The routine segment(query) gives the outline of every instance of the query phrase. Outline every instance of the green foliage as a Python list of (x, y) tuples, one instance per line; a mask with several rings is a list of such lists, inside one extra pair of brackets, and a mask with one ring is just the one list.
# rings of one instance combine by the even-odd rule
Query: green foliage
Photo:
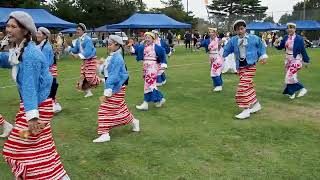
[[(306, 0), (306, 9), (305, 14), (306, 20), (315, 20), (319, 21), (320, 19), (320, 0)], [(285, 24), (286, 23), (289, 21), (294, 20), (303, 20), (304, 8), (304, 2), (299, 2), (295, 5), (294, 5), (292, 14), (285, 14), (280, 18), (279, 23)]]
[(152, 12), (159, 13), (163, 13), (172, 18), (178, 21), (184, 22), (187, 23), (192, 24), (192, 27), (196, 27), (197, 25), (197, 18), (194, 17), (194, 15), (192, 15), (192, 12), (186, 12), (184, 11), (184, 7), (182, 3), (182, 0), (161, 0), (161, 2), (166, 6), (163, 8), (155, 8), (151, 10)]
[(104, 0), (96, 0), (92, 1), (84, 0), (55, 0), (48, 6), (54, 14), (66, 20), (77, 23), (81, 22), (85, 23), (89, 27), (96, 27), (107, 24), (117, 23), (127, 18), (134, 13), (138, 11), (144, 11), (146, 5), (141, 1), (119, 0), (108, 0), (107, 2)]
[[(212, 15), (216, 22), (224, 22), (225, 23), (221, 23), (229, 28), (227, 29), (231, 29), (231, 23), (237, 19), (243, 19), (249, 21), (260, 20), (264, 18), (266, 16), (265, 13), (268, 8), (268, 7), (261, 6), (261, 0), (240, 0), (236, 1), (232, 0), (212, 0), (211, 5), (210, 3), (207, 7), (211, 15)], [(219, 23), (215, 24), (220, 25)]]
[(270, 16), (266, 17), (263, 21), (265, 22), (269, 22), (274, 23), (274, 20), (272, 16)]
[(0, 7), (11, 7), (28, 8), (39, 8), (40, 6), (40, 1), (38, 0), (1, 0), (0, 3)]

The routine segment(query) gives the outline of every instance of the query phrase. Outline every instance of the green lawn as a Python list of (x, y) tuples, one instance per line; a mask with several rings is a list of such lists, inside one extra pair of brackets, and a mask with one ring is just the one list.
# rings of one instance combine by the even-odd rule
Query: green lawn
[[(239, 112), (234, 99), (238, 78), (235, 74), (224, 75), (224, 88), (222, 93), (213, 93), (207, 56), (204, 52), (193, 53), (179, 47), (176, 53), (169, 61), (169, 68), (167, 72), (168, 82), (161, 90), (168, 101), (163, 108), (157, 109), (152, 106), (148, 112), (140, 112), (135, 109), (135, 105), (142, 103), (143, 97), (142, 64), (136, 62), (133, 57), (126, 56), (126, 60), (130, 73), (130, 80), (126, 97), (129, 108), (140, 121), (142, 131), (138, 133), (132, 133), (129, 126), (117, 128), (111, 131), (111, 141), (103, 144), (93, 144), (92, 140), (96, 138), (98, 99), (102, 92), (102, 86), (94, 91), (94, 96), (88, 99), (83, 99), (83, 94), (76, 91), (75, 86), (79, 72), (80, 60), (62, 59), (59, 63), (59, 79), (60, 85), (58, 93), (59, 100), (64, 110), (53, 119), (53, 131), (56, 144), (66, 170), (73, 180), (132, 179), (242, 179), (247, 180), (268, 179), (272, 180), (281, 179), (320, 179), (320, 92), (319, 75), (320, 69), (320, 49), (312, 49), (308, 50), (312, 63), (309, 67), (300, 71), (299, 77), (309, 91), (306, 97), (300, 99), (290, 100), (282, 94), (284, 78), (283, 63), (284, 52), (268, 49), (269, 60), (266, 65), (259, 65), (255, 79), (257, 93), (263, 109), (260, 113), (254, 114), (250, 120), (240, 121), (234, 119), (234, 115)], [(0, 88), (0, 112), (12, 123), (19, 103), (16, 87)], [(6, 163), (0, 157), (0, 180), (11, 180), (12, 176)], [(0, 87), (14, 85), (7, 70), (0, 70)], [(98, 56), (106, 56), (106, 49), (98, 49)], [(1, 147), (5, 140), (0, 140)]]

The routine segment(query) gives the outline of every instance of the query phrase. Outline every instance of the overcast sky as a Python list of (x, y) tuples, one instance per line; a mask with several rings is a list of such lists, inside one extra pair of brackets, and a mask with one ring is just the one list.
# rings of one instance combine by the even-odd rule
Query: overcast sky
[[(271, 16), (272, 12), (276, 23), (285, 12), (291, 13), (293, 9), (293, 6), (298, 2), (304, 1), (302, 0), (261, 0), (262, 5), (264, 6), (268, 6), (267, 14)], [(206, 10), (204, 3), (204, 0), (189, 0), (189, 10), (194, 12), (194, 15), (198, 17), (205, 18), (207, 19), (208, 16)], [(161, 3), (160, 0), (143, 0), (147, 5), (150, 8), (157, 7), (161, 7)], [(183, 2), (186, 9), (187, 4), (187, 0), (183, 0)], [(209, 0), (210, 3), (211, 0)]]

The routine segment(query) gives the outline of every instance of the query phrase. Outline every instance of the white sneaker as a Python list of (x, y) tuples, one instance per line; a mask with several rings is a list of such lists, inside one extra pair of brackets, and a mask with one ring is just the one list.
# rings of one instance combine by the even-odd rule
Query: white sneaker
[(98, 78), (100, 79), (100, 83), (101, 81), (104, 85), (105, 83), (105, 78)]
[(163, 106), (163, 105), (166, 101), (166, 99), (162, 98), (161, 101), (155, 104), (155, 107), (159, 108)]
[(301, 89), (297, 97), (302, 97), (308, 92), (307, 89), (303, 88), (304, 89)]
[(100, 143), (110, 141), (111, 139), (109, 135), (109, 133), (105, 134), (103, 134), (98, 138), (92, 141), (95, 143)]
[(165, 85), (166, 84), (166, 80), (165, 79), (162, 83), (162, 85)]
[(213, 91), (216, 92), (222, 91), (222, 86), (218, 86), (214, 88)]
[(1, 138), (4, 138), (9, 136), (11, 131), (12, 131), (13, 127), (11, 124), (6, 121), (5, 121), (3, 125), (4, 131), (3, 129), (3, 134), (0, 135)]
[(70, 178), (67, 174), (60, 180), (70, 180)]
[(250, 113), (254, 113), (260, 111), (262, 108), (259, 102), (258, 102), (256, 103), (255, 103), (253, 107), (250, 109)]
[(132, 126), (132, 131), (135, 132), (139, 132), (140, 131), (139, 120), (135, 119), (134, 118), (131, 124)]
[(248, 108), (249, 109), (244, 109), (241, 113), (235, 116), (237, 119), (245, 119), (250, 117), (250, 112), (252, 111)]
[(136, 108), (140, 110), (148, 110), (148, 104), (145, 100), (141, 105), (136, 105)]
[(93, 92), (92, 94), (91, 90), (87, 90), (86, 93), (85, 97), (84, 95), (85, 98), (93, 96)]
[(53, 107), (53, 109), (54, 113), (58, 113), (62, 111), (62, 108), (60, 104), (59, 103), (55, 103)]
[(289, 95), (290, 100), (291, 99), (295, 99), (295, 95), (296, 96), (294, 93), (293, 95)]

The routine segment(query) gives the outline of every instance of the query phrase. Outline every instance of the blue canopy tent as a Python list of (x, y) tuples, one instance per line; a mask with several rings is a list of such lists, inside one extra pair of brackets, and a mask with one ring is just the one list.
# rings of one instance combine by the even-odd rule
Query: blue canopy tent
[(7, 19), (8, 21), (9, 15), (10, 13), (14, 11), (23, 11), (31, 15), (37, 27), (44, 26), (42, 27), (53, 28), (73, 28), (77, 26), (76, 24), (68, 22), (53, 15), (43, 9), (34, 9), (14, 8), (1, 8), (0, 6), (0, 27), (4, 27), (6, 24)]
[[(70, 28), (66, 29), (63, 30), (59, 32), (63, 33), (75, 33), (76, 32), (76, 28)], [(87, 32), (92, 32), (92, 30), (87, 30)]]
[(136, 13), (130, 17), (126, 20), (120, 23), (107, 26), (108, 28), (125, 29), (141, 29), (148, 28), (167, 29), (171, 28), (178, 29), (190, 29), (192, 25), (180, 22), (179, 22), (169, 17), (164, 14), (144, 14)]
[[(310, 20), (300, 20), (296, 21), (289, 21), (295, 23), (297, 25), (296, 29), (299, 30), (320, 30), (320, 23), (316, 21)], [(281, 25), (277, 28), (280, 30), (286, 30), (287, 28), (287, 26), (285, 25)]]
[(248, 24), (246, 29), (250, 30), (261, 31), (266, 31), (277, 30), (278, 28), (278, 26), (277, 25), (270, 22), (252, 22)]
[(106, 27), (109, 25), (105, 25), (94, 29), (95, 32), (114, 32), (121, 31), (121, 29), (113, 29)]

